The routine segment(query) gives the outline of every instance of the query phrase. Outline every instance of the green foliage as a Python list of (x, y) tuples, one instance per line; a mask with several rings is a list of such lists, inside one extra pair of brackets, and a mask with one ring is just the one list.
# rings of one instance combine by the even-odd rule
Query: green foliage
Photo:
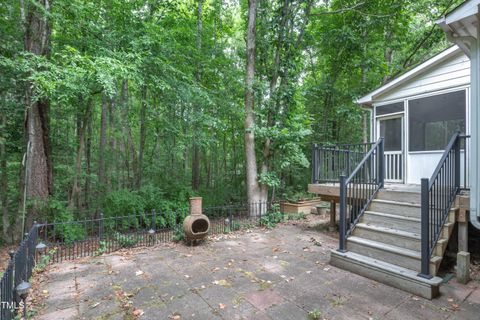
[(108, 217), (123, 216), (128, 215), (134, 213), (144, 212), (145, 208), (145, 200), (136, 192), (132, 192), (123, 188), (122, 190), (114, 191), (108, 194), (105, 198), (103, 205), (103, 209), (104, 217)]
[(63, 242), (67, 244), (71, 244), (76, 241), (80, 241), (85, 239), (86, 235), (86, 231), (84, 227), (81, 223), (75, 223), (78, 219), (72, 211), (67, 208), (66, 203), (52, 198), (47, 201), (41, 209), (42, 214), (49, 222), (62, 223), (55, 226), (55, 234), (61, 238)]
[(175, 242), (179, 242), (185, 239), (185, 234), (183, 229), (183, 225), (179, 224), (178, 224), (176, 225), (175, 226), (173, 232), (172, 240)]
[(114, 233), (113, 239), (118, 243), (118, 245), (122, 248), (130, 248), (135, 246), (138, 242), (138, 238), (136, 235), (132, 234), (130, 235), (126, 234), (122, 234), (118, 232)]
[[(197, 6), (190, 1), (105, 1), (55, 0), (47, 14), (52, 30), (47, 56), (38, 56), (27, 52), (24, 47), (24, 26), (20, 18), (20, 1), (6, 1), (0, 5), (0, 114), (0, 143), (6, 148), (0, 159), (6, 159), (6, 190), (0, 190), (7, 198), (2, 206), (7, 209), (11, 225), (17, 224), (24, 190), (20, 188), (23, 156), (26, 148), (25, 127), (26, 89), (31, 88), (31, 99), (48, 102), (51, 155), (54, 176), (53, 197), (45, 206), (44, 214), (52, 221), (71, 221), (101, 212), (108, 218), (156, 210), (158, 228), (170, 228), (182, 222), (190, 195), (203, 195), (205, 206), (245, 200), (244, 97), (246, 2), (204, 1), (202, 20), (203, 32), (197, 35)], [(440, 28), (432, 28), (435, 20), (463, 0), (356, 1), (355, 10), (340, 10), (352, 7), (353, 1), (259, 1), (255, 87), (255, 137), (258, 163), (269, 168), (259, 171), (259, 182), (269, 187), (269, 192), (290, 197), (305, 189), (310, 177), (309, 158), (311, 143), (353, 143), (363, 140), (362, 119), (367, 114), (354, 103), (356, 99), (396, 75), (449, 45)], [(69, 225), (58, 231), (61, 237), (71, 242), (82, 239), (84, 234), (81, 226)], [(196, 190), (192, 189), (194, 146), (198, 147), (200, 184)], [(125, 231), (138, 225), (139, 218), (122, 218), (121, 227)], [(74, 181), (79, 185), (78, 197), (72, 198)], [(104, 177), (99, 172), (101, 158), (105, 164)], [(113, 226), (106, 221), (106, 232)], [(91, 102), (92, 112), (85, 112)], [(27, 11), (33, 3), (26, 1)], [(27, 203), (37, 205), (34, 198)]]
[(49, 249), (46, 253), (41, 256), (39, 261), (37, 261), (35, 265), (34, 272), (42, 272), (45, 270), (52, 260), (57, 251), (57, 249), (53, 248), (55, 249)]
[(321, 319), (321, 315), (322, 315), (321, 311), (320, 311), (316, 309), (313, 310), (308, 312), (308, 318), (311, 320), (317, 320)]
[(108, 251), (107, 246), (107, 242), (105, 241), (100, 241), (99, 243), (99, 247), (95, 250), (94, 254), (95, 256), (99, 256), (103, 254)]
[(279, 211), (279, 207), (277, 204), (273, 205), (271, 210), (261, 217), (259, 224), (269, 229), (271, 229), (275, 228), (278, 223), (283, 222), (285, 217), (283, 213)]

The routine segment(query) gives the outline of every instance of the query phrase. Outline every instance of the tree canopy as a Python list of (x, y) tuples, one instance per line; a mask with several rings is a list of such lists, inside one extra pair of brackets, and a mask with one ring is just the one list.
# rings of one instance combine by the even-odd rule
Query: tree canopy
[[(312, 143), (360, 142), (368, 139), (364, 111), (354, 103), (357, 98), (449, 45), (433, 21), (462, 2), (457, 0), (329, 0), (325, 1), (305, 0), (104, 0), (100, 1), (78, 0), (5, 0), (0, 3), (0, 196), (3, 218), (3, 240), (16, 241), (24, 213), (29, 219), (74, 219), (106, 212), (112, 214), (183, 206), (189, 195), (201, 195), (209, 205), (245, 200), (246, 194), (246, 153), (244, 139), (246, 129), (254, 134), (254, 155), (259, 168), (256, 181), (267, 199), (287, 197), (297, 192), (304, 192), (309, 179), (309, 157)], [(252, 86), (253, 103), (251, 127), (245, 127), (248, 7), (255, 6), (255, 67)]]

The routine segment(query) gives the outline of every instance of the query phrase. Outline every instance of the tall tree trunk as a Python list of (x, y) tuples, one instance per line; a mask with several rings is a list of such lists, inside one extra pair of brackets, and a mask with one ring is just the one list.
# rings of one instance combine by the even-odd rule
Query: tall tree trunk
[(92, 174), (91, 165), (91, 156), (92, 134), (92, 122), (93, 120), (91, 116), (87, 120), (86, 138), (85, 147), (86, 172), (84, 191), (84, 204), (82, 208), (89, 209), (90, 205), (90, 199), (91, 179), (91, 172)]
[[(198, 136), (196, 133), (196, 126), (194, 126), (194, 132), (192, 142), (193, 146), (192, 147), (192, 190), (198, 190), (200, 183), (200, 150), (198, 140)], [(196, 42), (197, 49), (197, 53), (200, 57), (202, 49), (202, 35), (203, 25), (202, 18), (203, 4), (203, 0), (198, 0), (197, 21), (197, 44)], [(201, 79), (201, 64), (197, 62), (196, 75), (195, 75), (197, 83), (200, 83)], [(200, 112), (198, 106), (196, 112)]]
[(81, 172), (82, 156), (84, 151), (85, 143), (85, 134), (87, 123), (89, 120), (93, 104), (93, 100), (91, 98), (87, 103), (87, 104), (83, 118), (79, 121), (78, 132), (78, 141), (76, 158), (75, 163), (75, 172), (73, 180), (73, 184), (69, 204), (69, 208), (80, 208), (80, 183), (79, 183)]
[[(249, 203), (255, 203), (261, 201), (261, 193), (260, 186), (257, 179), (258, 173), (255, 149), (255, 143), (254, 128), (255, 124), (254, 113), (254, 89), (253, 87), (255, 75), (256, 34), (256, 18), (257, 4), (256, 0), (248, 0), (248, 23), (247, 32), (246, 55), (245, 99), (245, 120), (244, 124), (245, 128), (245, 147), (246, 169), (246, 173), (247, 195)], [(251, 210), (250, 214), (255, 214), (255, 210)]]
[(117, 143), (116, 132), (117, 130), (116, 125), (117, 121), (116, 120), (117, 106), (115, 98), (110, 98), (108, 105), (108, 123), (109, 153), (111, 161), (108, 166), (108, 174), (106, 174), (106, 182), (107, 186), (113, 190), (117, 188), (120, 183), (120, 179), (117, 177), (119, 169), (119, 160), (117, 156), (118, 141)]
[[(46, 200), (53, 190), (51, 147), (49, 133), (49, 102), (43, 99), (39, 100), (32, 100), (33, 92), (33, 87), (31, 83), (27, 83), (26, 88), (25, 100), (26, 104), (26, 115), (25, 128), (27, 144), (27, 155), (25, 168), (26, 172), (26, 199), (34, 201), (29, 208), (25, 226), (25, 230), (31, 225), (33, 221), (38, 215), (38, 210), (42, 202)], [(47, 56), (49, 53), (49, 43), (51, 31), (49, 18), (50, 10), (50, 4), (49, 0), (30, 0), (26, 7), (21, 0), (21, 12), (25, 30), (24, 45), (26, 51), (39, 56)]]
[(1, 172), (0, 179), (0, 197), (2, 209), (2, 220), (3, 224), (2, 226), (3, 230), (2, 237), (5, 242), (9, 244), (13, 242), (12, 241), (10, 226), (10, 220), (8, 204), (8, 183), (7, 162), (7, 158), (5, 142), (6, 120), (6, 115), (2, 112), (0, 115), (0, 123), (2, 131), (2, 139), (0, 142), (0, 168)]
[[(283, 41), (284, 41), (286, 25), (288, 20), (289, 0), (284, 0), (279, 27), (278, 36), (273, 63), (273, 71), (270, 79), (269, 90), (270, 95), (269, 100), (269, 104), (267, 118), (267, 126), (272, 127), (274, 121), (273, 116), (277, 111), (276, 109), (278, 100), (277, 95), (277, 91), (281, 59), (281, 55), (280, 53), (283, 46)], [(272, 142), (270, 137), (267, 137), (264, 142), (262, 154), (263, 158), (261, 169), (261, 174), (267, 174), (269, 170), (269, 161), (271, 154), (270, 146)], [(260, 186), (261, 190), (261, 198), (264, 202), (268, 197), (268, 185), (264, 184)]]
[(108, 105), (107, 99), (105, 95), (103, 95), (102, 98), (101, 112), (100, 127), (99, 147), (98, 158), (98, 177), (101, 189), (102, 188), (106, 187), (105, 163), (105, 152), (107, 140), (107, 113)]
[(140, 113), (140, 128), (139, 141), (138, 162), (138, 166), (136, 180), (136, 187), (138, 190), (141, 186), (143, 173), (143, 164), (144, 152), (146, 137), (146, 120), (147, 98), (147, 88), (145, 84), (142, 89), (142, 101)]

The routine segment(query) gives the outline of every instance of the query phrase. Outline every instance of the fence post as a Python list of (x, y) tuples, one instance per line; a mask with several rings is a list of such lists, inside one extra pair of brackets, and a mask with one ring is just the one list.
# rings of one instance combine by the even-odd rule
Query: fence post
[(104, 228), (104, 224), (103, 226), (104, 220), (103, 214), (101, 211), (100, 215), (99, 228), (99, 239), (102, 240), (103, 238)]
[(152, 220), (153, 218), (152, 226), (152, 228), (155, 232), (156, 230), (156, 211), (154, 208), (153, 211)]
[(379, 173), (378, 171), (379, 179), (379, 185), (382, 189), (384, 187), (385, 173), (385, 166), (384, 147), (384, 138), (382, 137), (380, 138), (379, 151), (379, 160), (378, 158), (379, 164)]
[(420, 277), (428, 279), (431, 279), (432, 277), (429, 270), (430, 254), (429, 242), (430, 238), (429, 229), (430, 225), (429, 212), (429, 178), (422, 178), (421, 181), (421, 271), (419, 274)]
[[(455, 141), (455, 187), (457, 191), (460, 190), (460, 179), (461, 171), (460, 164), (461, 160), (460, 159), (461, 141), (460, 134), (461, 133), (457, 132), (457, 137)], [(463, 169), (466, 170), (466, 168)]]
[[(339, 238), (339, 247), (338, 251), (342, 252), (346, 252), (346, 197), (346, 176), (341, 174), (340, 179), (340, 215)], [(333, 214), (332, 211), (331, 214)]]
[(231, 205), (229, 207), (229, 224), (230, 232), (234, 231), (233, 230), (233, 215), (232, 210), (233, 212)]
[(313, 144), (312, 151), (312, 161), (311, 165), (312, 167), (312, 183), (317, 183), (318, 181), (318, 179), (317, 174), (318, 176), (317, 170), (318, 172), (317, 163), (317, 144)]

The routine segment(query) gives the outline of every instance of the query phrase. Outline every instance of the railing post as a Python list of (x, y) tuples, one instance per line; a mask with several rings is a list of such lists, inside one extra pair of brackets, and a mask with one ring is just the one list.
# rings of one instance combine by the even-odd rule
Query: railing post
[[(460, 134), (461, 133), (457, 132), (457, 138), (456, 138), (454, 147), (455, 151), (455, 187), (457, 191), (457, 193), (460, 189), (460, 177), (461, 173), (460, 162), (461, 162), (460, 158), (461, 142)], [(465, 156), (466, 158), (466, 153)]]
[(100, 214), (99, 229), (99, 239), (102, 240), (103, 240), (104, 227), (103, 222), (104, 224), (104, 219), (102, 211)]
[(318, 160), (317, 162), (318, 153), (317, 155), (318, 145), (316, 144), (314, 144), (312, 148), (312, 183), (318, 183)]
[(384, 138), (382, 137), (379, 139), (381, 140), (379, 146), (379, 157), (378, 161), (379, 165), (379, 170), (378, 174), (379, 178), (379, 184), (380, 188), (383, 188), (384, 186), (385, 174), (385, 166), (384, 147)]
[(429, 270), (430, 254), (430, 248), (429, 244), (430, 234), (429, 230), (430, 226), (429, 207), (429, 178), (422, 178), (421, 181), (421, 271), (419, 276), (424, 278), (431, 279), (432, 277)]
[(348, 148), (344, 153), (344, 154), (346, 157), (347, 162), (346, 167), (346, 173), (345, 173), (348, 177), (352, 173), (351, 166), (351, 160), (350, 151)]
[[(341, 174), (340, 179), (340, 215), (339, 238), (339, 247), (338, 251), (341, 252), (346, 252), (346, 218), (347, 220), (346, 213), (346, 176)], [(331, 214), (335, 214), (333, 213), (331, 212)]]

